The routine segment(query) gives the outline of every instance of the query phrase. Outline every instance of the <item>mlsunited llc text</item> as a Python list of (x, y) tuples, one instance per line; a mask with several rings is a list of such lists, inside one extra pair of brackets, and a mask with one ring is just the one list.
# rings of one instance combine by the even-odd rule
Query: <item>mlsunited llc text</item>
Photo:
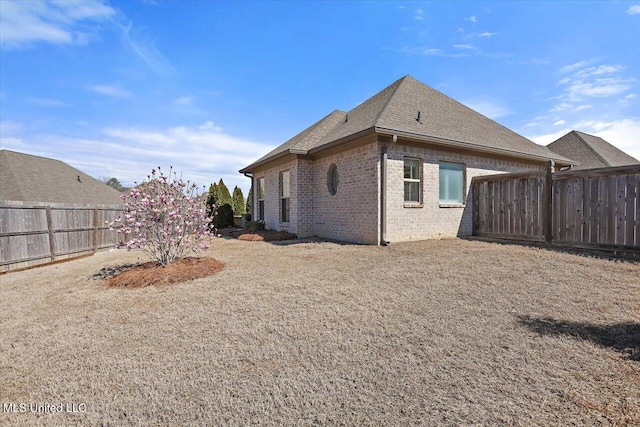
[(2, 403), (2, 409), (4, 413), (83, 413), (87, 411), (87, 405), (84, 403), (17, 403), (13, 402), (11, 403)]

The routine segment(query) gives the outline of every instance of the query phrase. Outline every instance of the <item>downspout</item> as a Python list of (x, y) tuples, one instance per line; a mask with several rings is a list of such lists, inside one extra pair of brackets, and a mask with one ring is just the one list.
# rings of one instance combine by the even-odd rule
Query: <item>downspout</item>
[[(380, 184), (381, 192), (381, 205), (380, 226), (381, 238), (380, 245), (386, 246), (390, 243), (387, 238), (387, 191), (388, 193), (387, 184), (387, 149), (389, 144), (385, 143), (382, 147), (381, 152), (381, 186)], [(392, 140), (391, 144), (397, 143), (397, 134), (392, 135)]]
[(251, 220), (255, 222), (255, 217), (254, 213), (255, 209), (255, 198), (254, 183), (253, 174), (249, 172), (243, 172), (244, 176), (250, 178), (251, 180), (251, 192), (252, 196), (251, 207), (252, 210), (251, 215)]

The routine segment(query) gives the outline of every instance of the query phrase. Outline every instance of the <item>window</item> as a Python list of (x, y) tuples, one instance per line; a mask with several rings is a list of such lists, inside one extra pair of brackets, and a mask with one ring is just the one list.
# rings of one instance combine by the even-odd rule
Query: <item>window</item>
[(441, 204), (464, 204), (464, 182), (465, 168), (464, 164), (459, 163), (441, 162), (439, 164), (439, 199)]
[(281, 204), (281, 222), (290, 222), (290, 171), (285, 171), (280, 173)]
[(404, 158), (404, 201), (407, 203), (420, 203), (420, 190), (421, 186), (420, 167), (420, 159), (410, 158)]
[(332, 164), (329, 168), (327, 179), (328, 191), (332, 196), (336, 195), (338, 187), (339, 178), (338, 176), (338, 172), (336, 164)]
[(264, 195), (264, 178), (259, 178), (258, 181), (258, 220), (263, 221), (264, 221), (264, 200), (265, 196)]

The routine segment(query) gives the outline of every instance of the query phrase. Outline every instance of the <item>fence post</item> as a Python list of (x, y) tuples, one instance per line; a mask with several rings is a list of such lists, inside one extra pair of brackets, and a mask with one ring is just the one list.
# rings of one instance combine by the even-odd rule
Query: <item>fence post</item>
[(97, 253), (98, 247), (98, 234), (99, 230), (98, 223), (99, 215), (99, 211), (97, 207), (94, 208), (93, 217), (93, 254)]
[(478, 188), (479, 186), (476, 180), (472, 179), (471, 191), (472, 201), (472, 214), (473, 212), (472, 221), (472, 235), (476, 235), (479, 225), (479, 200), (478, 202), (479, 195)]
[(55, 250), (54, 233), (53, 228), (52, 217), (51, 206), (47, 206), (45, 207), (47, 226), (49, 241), (50, 257), (52, 262), (56, 260)]
[(553, 236), (553, 202), (552, 198), (553, 192), (553, 182), (552, 175), (555, 168), (555, 164), (553, 160), (549, 159), (546, 163), (544, 182), (544, 189), (542, 203), (542, 211), (544, 232), (545, 244), (551, 244)]

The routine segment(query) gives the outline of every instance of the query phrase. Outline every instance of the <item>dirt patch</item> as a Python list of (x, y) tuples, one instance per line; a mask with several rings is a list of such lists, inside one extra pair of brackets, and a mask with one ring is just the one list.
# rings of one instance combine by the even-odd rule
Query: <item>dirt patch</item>
[(250, 241), (263, 241), (267, 242), (272, 241), (277, 241), (292, 240), (297, 238), (297, 234), (290, 233), (285, 231), (263, 230), (229, 229), (220, 230), (220, 235), (235, 238), (239, 240)]
[(209, 276), (223, 269), (225, 265), (213, 258), (207, 257), (198, 258), (192, 257), (179, 259), (166, 266), (162, 266), (153, 261), (132, 266), (128, 265), (123, 268), (113, 267), (102, 273), (111, 276), (106, 281), (107, 286), (112, 287), (140, 288), (142, 287), (174, 284)]
[(275, 241), (292, 240), (297, 238), (296, 235), (288, 232), (282, 231), (263, 230), (261, 231), (256, 231), (243, 233), (238, 236), (238, 240), (253, 241)]

